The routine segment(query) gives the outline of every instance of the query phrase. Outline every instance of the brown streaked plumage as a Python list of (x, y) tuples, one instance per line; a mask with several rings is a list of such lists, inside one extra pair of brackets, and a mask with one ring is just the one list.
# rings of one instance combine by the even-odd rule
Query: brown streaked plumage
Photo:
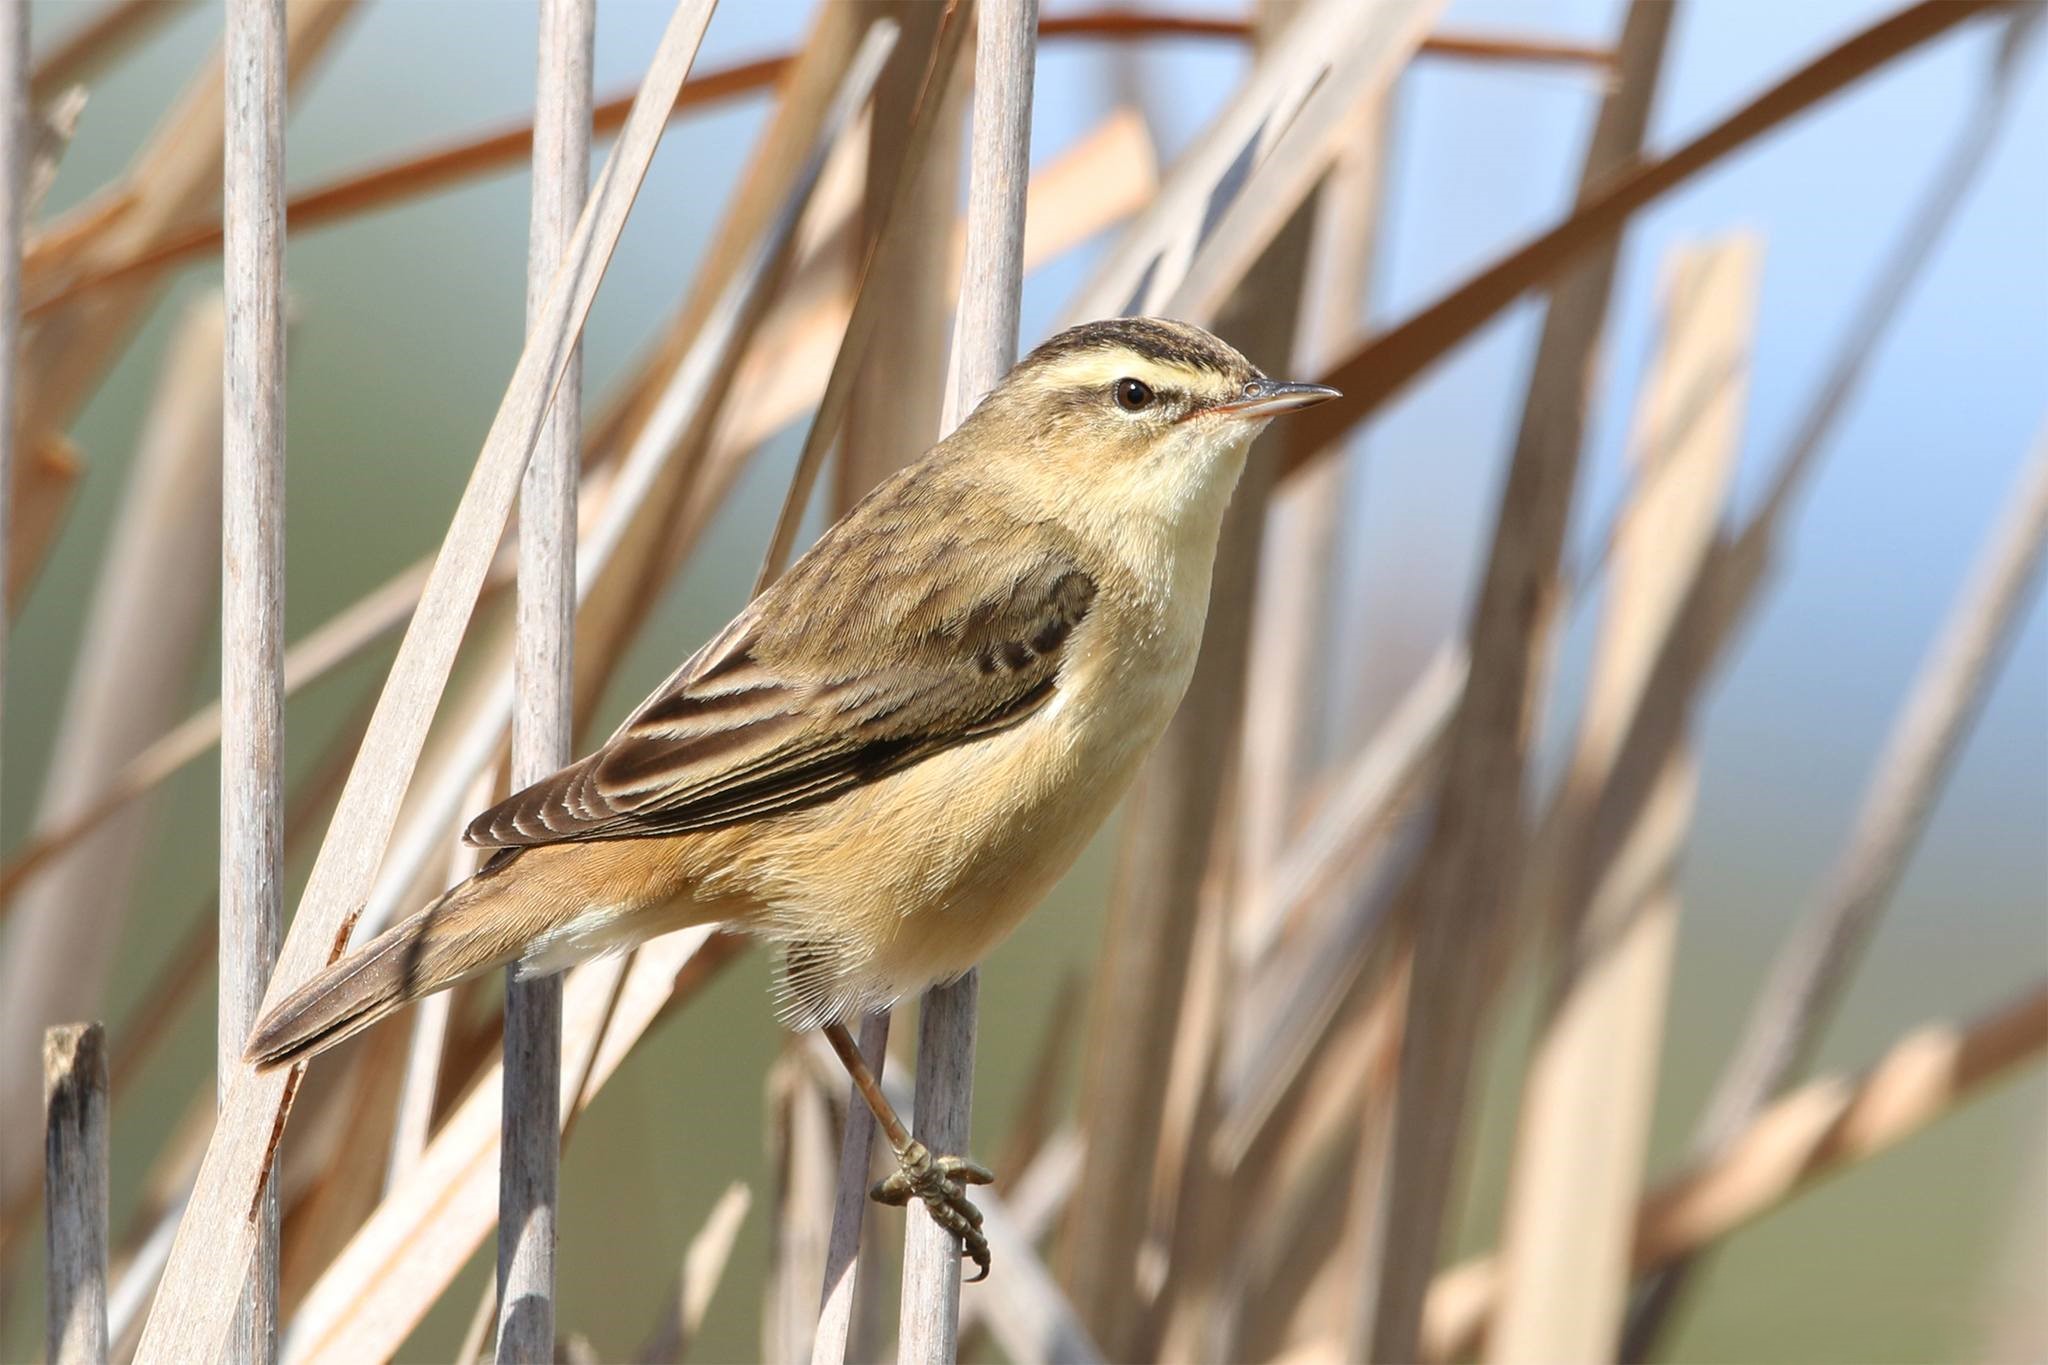
[[(476, 817), (466, 837), (498, 851), (478, 874), (297, 990), (260, 1021), (248, 1053), (265, 1066), (299, 1060), (372, 1023), (408, 1001), (509, 962), (544, 972), (687, 925), (721, 921), (783, 944), (782, 1014), (793, 1027), (822, 1026), (966, 971), (1036, 903), (1107, 815), (1180, 701), (1200, 642), (1218, 529), (1251, 439), (1272, 415), (1332, 396), (1313, 386), (1276, 384), (1202, 329), (1158, 319), (1115, 319), (1061, 332), (1023, 360), (950, 437), (866, 497), (784, 576), (656, 690), (600, 749)], [(958, 1163), (926, 1161), (909, 1186), (971, 1242)]]

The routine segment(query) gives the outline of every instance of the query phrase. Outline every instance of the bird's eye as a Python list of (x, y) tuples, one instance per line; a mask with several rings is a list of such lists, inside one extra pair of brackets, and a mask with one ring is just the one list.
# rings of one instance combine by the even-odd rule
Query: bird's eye
[(1119, 407), (1128, 412), (1137, 412), (1149, 407), (1155, 402), (1155, 393), (1148, 385), (1134, 378), (1126, 377), (1116, 381), (1113, 390), (1115, 400)]

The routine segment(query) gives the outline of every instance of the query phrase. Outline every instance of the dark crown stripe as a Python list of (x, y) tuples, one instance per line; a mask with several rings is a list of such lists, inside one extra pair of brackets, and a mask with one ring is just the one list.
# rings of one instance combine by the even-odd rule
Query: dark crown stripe
[(1079, 354), (1123, 349), (1160, 363), (1201, 369), (1232, 376), (1250, 369), (1243, 358), (1197, 329), (1150, 318), (1117, 318), (1082, 324), (1061, 332), (1040, 345), (1027, 359), (1026, 365), (1044, 366)]

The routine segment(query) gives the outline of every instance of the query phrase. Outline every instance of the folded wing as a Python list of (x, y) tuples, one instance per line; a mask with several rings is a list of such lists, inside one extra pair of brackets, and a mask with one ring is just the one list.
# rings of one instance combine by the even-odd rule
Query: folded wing
[(728, 825), (823, 802), (938, 753), (1014, 725), (1051, 699), (1071, 636), (1089, 612), (1096, 585), (1066, 554), (1040, 543), (1014, 564), (954, 536), (932, 547), (936, 555), (972, 553), (970, 565), (928, 562), (921, 574), (898, 553), (883, 567), (867, 544), (819, 548), (650, 697), (601, 749), (476, 817), (465, 835), (472, 844), (501, 848), (679, 833)]

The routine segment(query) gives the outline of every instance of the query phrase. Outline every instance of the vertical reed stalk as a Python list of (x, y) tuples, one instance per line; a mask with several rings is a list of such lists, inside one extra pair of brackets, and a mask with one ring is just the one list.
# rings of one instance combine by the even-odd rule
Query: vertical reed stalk
[[(983, 0), (978, 9), (967, 230), (960, 301), (944, 427), (950, 431), (1014, 364), (1017, 352), (1038, 0)], [(971, 1104), (977, 981), (972, 971), (959, 981), (928, 991), (921, 1006), (915, 1121), (916, 1135), (936, 1152), (964, 1152)], [(928, 1218), (912, 1215), (907, 1225), (902, 1293), (900, 1361), (924, 1364), (953, 1361), (958, 1348), (959, 1243)]]
[[(277, 954), (282, 926), (284, 494), (283, 118), (286, 75), (284, 0), (228, 0), (225, 47), (224, 277), (227, 321), (223, 357), (222, 630), (222, 732), (220, 837), (220, 988), (216, 1087), (222, 1099), (237, 1072)], [(266, 1365), (275, 1358), (278, 1278), (276, 1182), (271, 1180), (259, 1191), (253, 1258), (227, 1356), (240, 1365)]]
[[(504, 1023), (504, 1088), (499, 1202), (497, 1360), (502, 1363), (552, 1360), (555, 1348), (554, 1295), (559, 1160), (562, 980), (558, 974), (523, 981), (508, 971)], [(515, 789), (544, 777), (568, 761), (572, 747), (572, 646), (575, 605), (576, 483), (581, 445), (581, 347), (572, 348), (521, 485), (511, 781)], [(594, 10), (591, 0), (543, 0), (540, 4), (527, 306), (529, 332), (542, 324), (548, 290), (581, 212), (588, 175)]]
[(46, 1263), (46, 1358), (50, 1365), (103, 1365), (108, 1357), (107, 1270), (109, 1177), (108, 1070), (104, 1028), (95, 1023), (54, 1027), (45, 1032), (43, 1048)]

